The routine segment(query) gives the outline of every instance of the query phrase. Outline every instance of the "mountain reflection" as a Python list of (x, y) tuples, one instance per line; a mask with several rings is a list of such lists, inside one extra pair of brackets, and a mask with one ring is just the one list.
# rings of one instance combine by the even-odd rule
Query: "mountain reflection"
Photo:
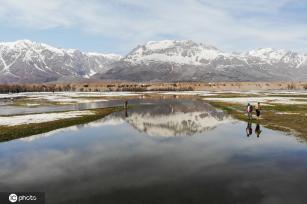
[(210, 105), (199, 100), (174, 100), (147, 101), (146, 105), (139, 104), (138, 106), (123, 113), (116, 113), (107, 119), (121, 118), (137, 130), (151, 136), (161, 136), (165, 137), (180, 136), (190, 136), (213, 129), (218, 125), (222, 123), (229, 122), (229, 117), (225, 115), (222, 111), (217, 110)]

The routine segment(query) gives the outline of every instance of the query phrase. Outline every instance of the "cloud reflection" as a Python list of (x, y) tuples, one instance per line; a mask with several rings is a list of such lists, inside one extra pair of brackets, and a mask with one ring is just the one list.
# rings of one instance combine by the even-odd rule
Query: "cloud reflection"
[[(222, 123), (209, 131), (199, 130), (194, 137), (176, 137), (166, 141), (144, 136), (147, 132), (136, 129), (130, 123), (133, 118), (142, 117), (136, 121), (147, 121), (154, 124), (170, 123), (166, 129), (170, 129), (177, 126), (171, 124), (182, 124), (178, 121), (186, 120), (185, 116), (189, 116), (191, 120), (202, 113), (207, 111), (209, 119), (219, 112), (210, 112), (209, 107), (194, 104), (196, 108), (192, 109), (183, 102), (167, 107), (162, 104), (157, 108), (144, 107), (131, 111), (126, 121), (123, 113), (118, 113), (96, 123), (84, 126), (77, 131), (62, 131), (54, 133), (53, 137), (44, 137), (27, 143), (17, 140), (6, 143), (0, 144), (0, 191), (7, 191), (46, 191), (49, 203), (139, 203), (143, 202), (150, 203), (199, 203), (282, 203), (303, 203), (307, 198), (304, 186), (307, 182), (307, 155), (306, 146), (297, 142), (295, 138), (262, 127), (263, 135), (261, 139), (254, 137), (246, 138), (245, 133), (246, 124), (241, 122), (231, 123)], [(189, 129), (174, 128), (184, 135)]]

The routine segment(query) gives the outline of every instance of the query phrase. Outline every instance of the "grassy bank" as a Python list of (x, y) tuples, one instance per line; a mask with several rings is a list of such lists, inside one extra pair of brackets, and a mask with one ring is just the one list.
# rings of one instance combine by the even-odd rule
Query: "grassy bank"
[(71, 126), (88, 123), (102, 118), (114, 112), (123, 110), (123, 108), (121, 107), (111, 107), (109, 108), (94, 109), (90, 111), (94, 113), (94, 114), (89, 115), (85, 115), (78, 117), (53, 121), (41, 123), (37, 123), (21, 125), (13, 126), (0, 126), (0, 142), (7, 141), (15, 139), (29, 136), (44, 133), (61, 128), (69, 127)]
[[(254, 119), (253, 118), (253, 122), (256, 122), (268, 128), (293, 133), (301, 137), (305, 140), (307, 140), (307, 130), (306, 126), (307, 122), (307, 105), (284, 105), (274, 104), (276, 105), (264, 106), (262, 108), (262, 112), (260, 120)], [(218, 108), (223, 110), (235, 118), (241, 120), (246, 121), (248, 120), (246, 114), (244, 105), (236, 103), (221, 102), (217, 102), (207, 101), (212, 105)]]

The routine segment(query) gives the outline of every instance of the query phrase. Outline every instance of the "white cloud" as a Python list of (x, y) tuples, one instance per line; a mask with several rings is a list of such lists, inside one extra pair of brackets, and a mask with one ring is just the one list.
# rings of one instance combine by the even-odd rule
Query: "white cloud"
[(72, 28), (78, 28), (85, 32), (112, 38), (124, 42), (122, 46), (127, 49), (150, 40), (159, 40), (165, 38), (190, 39), (197, 41), (208, 42), (226, 50), (244, 50), (259, 47), (281, 47), (303, 51), (306, 46), (307, 23), (297, 21), (293, 17), (307, 15), (302, 13), (294, 13), (289, 17), (282, 10), (290, 4), (297, 4), (300, 0), (281, 0), (277, 1), (263, 0), (252, 1), (238, 0), (157, 0), (153, 1), (135, 0), (120, 0), (106, 1), (90, 0), (86, 1), (68, 0), (50, 0), (46, 1), (34, 0), (0, 0), (0, 21), (16, 26), (28, 27), (34, 29), (51, 29), (55, 27)]

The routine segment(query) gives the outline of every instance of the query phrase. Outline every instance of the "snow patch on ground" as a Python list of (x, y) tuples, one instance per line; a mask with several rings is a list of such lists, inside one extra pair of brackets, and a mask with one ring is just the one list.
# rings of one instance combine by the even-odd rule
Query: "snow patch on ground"
[(31, 107), (39, 106), (41, 104), (35, 103), (27, 103), (26, 106)]
[(38, 96), (30, 98), (27, 99), (31, 99), (38, 100), (42, 99), (47, 100), (53, 102), (57, 102), (61, 104), (70, 104), (79, 103), (83, 103), (100, 102), (107, 101), (109, 100), (102, 99), (98, 99), (74, 98), (67, 97), (63, 96), (53, 95), (47, 95), (45, 96)]
[(34, 102), (36, 100), (46, 100), (52, 102), (56, 102), (62, 104), (68, 104), (85, 103), (100, 102), (109, 101), (105, 99), (93, 98), (90, 97), (112, 97), (133, 96), (137, 96), (142, 95), (141, 93), (127, 92), (54, 92), (56, 93), (48, 92), (29, 92), (25, 93), (20, 93), (4, 94), (0, 94), (0, 99), (9, 99), (13, 101), (18, 98), (25, 98), (30, 100), (34, 100), (32, 104), (39, 105)]
[(37, 123), (41, 123), (53, 121), (57, 120), (73, 118), (80, 117), (86, 115), (91, 115), (95, 114), (91, 111), (69, 111), (71, 112), (54, 113), (34, 114), (5, 117), (0, 117), (0, 126), (12, 126), (28, 124)]
[(163, 92), (160, 94), (165, 95), (191, 95), (195, 96), (193, 95), (206, 96), (213, 96), (217, 95), (217, 94), (207, 91), (175, 91), (171, 92)]
[(48, 96), (61, 97), (91, 97), (110, 96), (136, 96), (141, 95), (141, 93), (131, 92), (53, 92), (27, 92), (25, 93), (16, 93), (4, 94), (0, 94), (0, 99), (10, 98), (27, 97), (44, 97)]
[(284, 115), (298, 115), (299, 113), (283, 112), (278, 112), (275, 114)]

